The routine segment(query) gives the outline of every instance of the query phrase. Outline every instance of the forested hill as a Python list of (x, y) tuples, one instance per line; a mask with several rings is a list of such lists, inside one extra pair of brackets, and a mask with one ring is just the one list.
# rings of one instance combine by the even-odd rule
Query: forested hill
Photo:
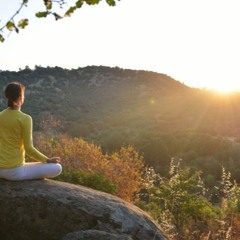
[[(154, 164), (161, 162), (168, 161), (171, 156), (192, 152), (209, 156), (223, 147), (219, 146), (206, 152), (209, 148), (209, 143), (203, 135), (211, 136), (211, 141), (217, 137), (237, 137), (240, 133), (240, 96), (236, 94), (229, 97), (225, 97), (203, 90), (191, 88), (173, 79), (167, 75), (153, 72), (122, 69), (117, 67), (113, 68), (101, 66), (91, 66), (69, 70), (58, 67), (52, 68), (37, 67), (33, 70), (26, 68), (17, 72), (7, 71), (0, 71), (0, 84), (1, 90), (8, 82), (15, 81), (22, 82), (26, 87), (26, 99), (22, 110), (34, 117), (34, 130), (40, 130), (40, 122), (52, 116), (61, 121), (65, 132), (73, 136), (81, 137), (99, 144), (106, 150), (111, 151), (127, 144), (132, 144), (144, 154), (146, 160)], [(0, 101), (0, 109), (5, 108), (6, 102), (2, 93)], [(196, 135), (195, 140), (189, 140), (192, 134)], [(197, 150), (193, 147), (200, 146), (202, 150)]]
[[(160, 127), (164, 130), (170, 126), (169, 130), (172, 129), (171, 124), (176, 121), (175, 117), (179, 118), (179, 108), (182, 103), (191, 92), (190, 88), (164, 74), (160, 74), (152, 72), (128, 70), (118, 68), (102, 67), (97, 67), (93, 66), (72, 70), (68, 70), (57, 67), (53, 68), (46, 68), (38, 67), (34, 70), (26, 69), (16, 72), (4, 71), (0, 72), (0, 78), (1, 90), (7, 82), (16, 81), (22, 82), (26, 87), (26, 98), (23, 110), (34, 117), (37, 125), (42, 118), (50, 114), (60, 119), (63, 123), (67, 123), (68, 130), (71, 134), (86, 136), (90, 134), (94, 134), (114, 128), (125, 128), (129, 130), (133, 128), (140, 128), (140, 129)], [(2, 95), (1, 104), (1, 108), (5, 107), (4, 97)]]
[[(67, 131), (72, 134), (86, 136), (99, 133), (120, 128), (125, 131), (131, 131), (132, 129), (147, 130), (153, 129), (158, 132), (181, 131), (191, 130), (205, 132), (212, 134), (232, 136), (240, 134), (240, 97), (236, 96), (229, 98), (217, 96), (218, 95), (202, 90), (190, 88), (166, 75), (153, 72), (121, 69), (117, 67), (113, 68), (100, 66), (101, 67), (92, 66), (71, 70), (63, 69), (58, 67), (52, 68), (36, 67), (34, 71), (28, 68), (17, 72), (0, 71), (0, 84), (1, 90), (8, 82), (15, 81), (22, 82), (27, 87), (25, 104), (23, 110), (34, 116), (36, 123), (36, 129), (38, 129), (38, 124), (41, 119), (49, 114), (58, 117), (68, 127)], [(4, 108), (6, 103), (2, 94), (0, 107)]]

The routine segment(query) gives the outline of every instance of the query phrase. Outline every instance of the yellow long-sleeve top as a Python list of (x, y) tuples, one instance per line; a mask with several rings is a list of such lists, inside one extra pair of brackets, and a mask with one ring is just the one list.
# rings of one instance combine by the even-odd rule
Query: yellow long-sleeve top
[(22, 166), (25, 162), (25, 153), (30, 157), (38, 161), (45, 162), (49, 158), (43, 154), (36, 149), (33, 145), (32, 136), (32, 117), (18, 110), (4, 109), (0, 114), (0, 168), (12, 168)]

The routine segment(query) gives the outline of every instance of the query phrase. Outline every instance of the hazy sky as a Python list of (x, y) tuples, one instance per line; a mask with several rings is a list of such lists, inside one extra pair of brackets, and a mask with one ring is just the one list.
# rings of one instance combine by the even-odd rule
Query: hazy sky
[[(37, 7), (42, 7), (42, 1), (30, 0), (27, 8), (17, 18), (26, 17), (30, 18), (30, 25), (18, 34), (12, 33), (0, 47), (0, 70), (17, 70), (27, 65), (32, 68), (36, 65), (47, 66), (58, 66), (71, 69), (91, 65), (98, 65), (131, 69), (148, 70), (166, 74), (189, 86), (204, 88), (216, 88), (224, 90), (240, 90), (240, 0), (121, 0), (116, 7), (110, 7), (103, 2), (95, 6), (84, 6), (71, 17), (56, 22), (52, 16), (46, 19), (37, 19), (33, 17)], [(19, 5), (20, 0), (0, 0), (0, 28), (11, 15), (15, 12)]]

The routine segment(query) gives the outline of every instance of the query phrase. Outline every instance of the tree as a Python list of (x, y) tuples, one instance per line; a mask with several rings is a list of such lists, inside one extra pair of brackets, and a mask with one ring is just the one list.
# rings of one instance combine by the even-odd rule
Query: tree
[[(49, 16), (54, 16), (55, 20), (59, 20), (65, 17), (70, 17), (76, 10), (81, 8), (84, 4), (90, 5), (94, 5), (98, 4), (101, 0), (76, 0), (75, 4), (69, 7), (66, 7), (67, 0), (43, 0), (44, 5), (46, 10), (37, 12), (36, 11), (35, 16), (38, 18), (45, 18)], [(15, 31), (18, 33), (20, 29), (24, 29), (29, 23), (29, 19), (25, 18), (23, 18), (17, 22), (15, 21), (15, 17), (19, 14), (24, 7), (27, 7), (28, 1), (29, 0), (20, 0), (23, 2), (21, 2), (19, 7), (16, 11), (5, 24), (1, 27), (0, 28), (0, 42), (4, 42), (5, 39), (3, 34), (6, 29), (11, 32), (11, 31)], [(108, 5), (111, 6), (115, 6), (117, 0), (105, 0)], [(53, 10), (55, 6), (62, 10), (66, 10), (64, 14), (62, 15), (57, 11)]]

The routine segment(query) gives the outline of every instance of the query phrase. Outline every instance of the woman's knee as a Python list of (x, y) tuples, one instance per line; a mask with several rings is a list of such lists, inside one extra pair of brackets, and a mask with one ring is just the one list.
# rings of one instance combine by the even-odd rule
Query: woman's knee
[(52, 166), (51, 165), (52, 169), (53, 173), (54, 171), (53, 176), (54, 177), (55, 177), (61, 174), (62, 170), (62, 165), (58, 163), (51, 164)]
[(59, 176), (62, 172), (62, 165), (58, 163), (56, 164), (57, 166), (57, 168), (58, 172), (57, 170)]

